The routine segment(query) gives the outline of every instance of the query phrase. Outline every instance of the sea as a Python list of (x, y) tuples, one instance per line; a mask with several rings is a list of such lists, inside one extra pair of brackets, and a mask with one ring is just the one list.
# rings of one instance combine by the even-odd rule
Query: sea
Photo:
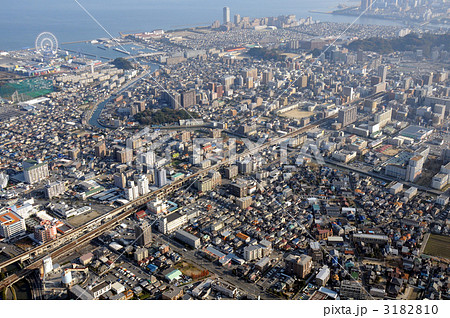
[[(147, 31), (158, 29), (170, 30), (190, 27), (211, 25), (214, 20), (222, 21), (222, 10), (224, 6), (230, 7), (231, 20), (236, 13), (242, 16), (261, 17), (295, 14), (298, 19), (310, 16), (315, 20), (321, 21), (350, 23), (354, 21), (356, 17), (318, 13), (314, 12), (328, 12), (336, 9), (339, 4), (344, 4), (348, 6), (357, 5), (359, 1), (347, 0), (189, 0), (39, 0), (22, 0), (18, 1), (2, 1), (0, 9), (0, 51), (9, 51), (35, 47), (35, 38), (42, 32), (51, 32), (56, 36), (61, 48), (73, 48), (62, 43), (83, 41), (119, 35), (119, 32), (128, 33)], [(400, 25), (400, 22), (362, 17), (356, 22), (363, 24)], [(116, 55), (119, 53), (109, 52)]]

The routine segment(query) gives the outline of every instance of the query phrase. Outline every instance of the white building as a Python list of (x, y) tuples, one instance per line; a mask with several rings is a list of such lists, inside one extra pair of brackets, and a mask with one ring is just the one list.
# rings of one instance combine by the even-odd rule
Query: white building
[(330, 271), (327, 265), (323, 266), (319, 272), (316, 276), (316, 284), (319, 286), (325, 286), (330, 277)]
[(20, 205), (16, 205), (11, 207), (11, 210), (16, 213), (21, 217), (24, 219), (26, 219), (28, 218), (36, 212), (33, 206), (34, 202), (34, 199), (32, 198), (30, 199), (25, 201)]
[(65, 191), (65, 183), (62, 181), (57, 181), (47, 184), (45, 187), (45, 194), (48, 199), (53, 199), (51, 198), (56, 197), (64, 193)]
[(183, 215), (178, 212), (173, 212), (166, 217), (161, 220), (160, 220), (158, 229), (161, 233), (165, 234), (169, 234), (175, 231), (180, 228), (188, 222), (187, 216)]
[(147, 207), (151, 213), (158, 214), (167, 212), (167, 204), (166, 204), (161, 200), (157, 199), (147, 203)]
[(9, 180), (9, 176), (8, 175), (4, 173), (0, 173), (0, 190), (2, 190), (6, 188)]
[(137, 183), (138, 191), (139, 195), (145, 195), (149, 193), (149, 183), (148, 179), (146, 175), (140, 175), (138, 181), (137, 179)]
[(4, 209), (0, 214), (0, 236), (5, 237), (3, 238), (9, 239), (19, 235), (24, 234), (26, 230), (25, 221), (22, 217), (14, 212), (7, 209)]
[(43, 263), (44, 275), (45, 275), (49, 273), (53, 270), (53, 265), (51, 256), (47, 256), (43, 259)]
[(432, 180), (431, 187), (439, 190), (445, 187), (448, 183), (449, 178), (447, 174), (439, 173), (432, 178)]
[(23, 162), (23, 165), (25, 181), (30, 184), (33, 184), (42, 180), (48, 177), (49, 176), (48, 165), (49, 164), (33, 160), (28, 160)]
[(109, 291), (111, 288), (111, 283), (105, 282), (103, 282), (97, 285), (98, 286), (93, 287), (91, 291), (94, 297), (94, 298), (98, 298), (102, 295)]
[(139, 196), (139, 191), (138, 186), (134, 184), (134, 181), (129, 181), (128, 184), (128, 188), (125, 189), (125, 196), (127, 200), (132, 201), (138, 198)]

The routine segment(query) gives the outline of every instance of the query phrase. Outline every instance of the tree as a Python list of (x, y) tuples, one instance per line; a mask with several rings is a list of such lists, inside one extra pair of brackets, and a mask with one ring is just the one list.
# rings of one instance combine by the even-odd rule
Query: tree
[(127, 70), (134, 69), (134, 68), (131, 62), (124, 58), (119, 57), (119, 58), (114, 59), (112, 63), (115, 67), (120, 69)]

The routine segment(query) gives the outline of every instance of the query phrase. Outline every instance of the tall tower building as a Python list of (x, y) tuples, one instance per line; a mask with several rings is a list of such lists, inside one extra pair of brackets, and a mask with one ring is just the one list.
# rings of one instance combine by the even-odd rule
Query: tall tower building
[(166, 170), (163, 168), (159, 169), (155, 169), (155, 182), (158, 187), (162, 187), (167, 184), (167, 181)]
[(226, 24), (230, 22), (230, 8), (228, 7), (224, 7), (223, 10), (223, 24)]
[(147, 152), (140, 154), (139, 158), (142, 164), (144, 165), (148, 165), (148, 166), (153, 168), (155, 164), (155, 155), (154, 151), (151, 151)]
[(385, 82), (386, 81), (387, 71), (387, 66), (381, 65), (378, 68), (378, 75), (382, 80), (382, 82)]
[(352, 106), (344, 109), (339, 110), (338, 117), (338, 122), (342, 124), (342, 127), (344, 127), (356, 121), (357, 119), (357, 110), (356, 106)]
[(239, 14), (235, 14), (234, 17), (234, 24), (236, 24), (236, 25), (240, 23), (241, 21), (241, 16)]
[(143, 223), (135, 226), (135, 235), (136, 243), (140, 246), (146, 246), (150, 244), (152, 240), (152, 231), (151, 226), (147, 221), (143, 221)]

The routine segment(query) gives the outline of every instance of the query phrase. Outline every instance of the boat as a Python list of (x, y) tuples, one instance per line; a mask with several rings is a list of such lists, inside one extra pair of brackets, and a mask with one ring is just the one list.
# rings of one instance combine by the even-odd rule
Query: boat
[(99, 49), (106, 50), (106, 48), (102, 46), (97, 46)]
[(112, 49), (121, 53), (128, 54), (126, 55), (131, 55), (131, 53), (127, 51), (117, 48), (114, 48)]

